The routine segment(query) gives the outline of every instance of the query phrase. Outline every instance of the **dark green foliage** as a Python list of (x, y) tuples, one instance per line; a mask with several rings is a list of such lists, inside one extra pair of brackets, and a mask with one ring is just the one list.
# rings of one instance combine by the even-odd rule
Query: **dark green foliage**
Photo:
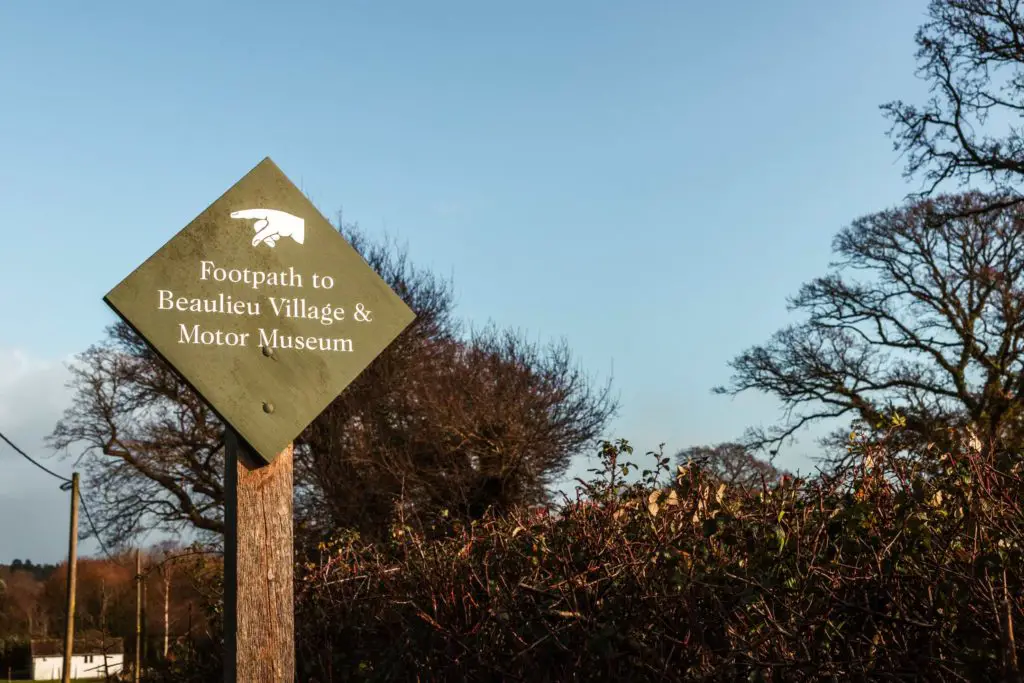
[[(30, 573), (36, 580), (45, 581), (57, 569), (56, 565), (50, 564), (36, 564), (30, 559), (20, 560), (22, 559), (14, 559), (11, 564), (6, 566), (10, 571), (21, 571)], [(0, 569), (4, 569), (5, 565), (0, 564)]]
[(0, 638), (0, 675), (6, 677), (9, 670), (13, 676), (25, 676), (29, 675), (31, 660), (28, 637), (16, 636), (5, 636)]

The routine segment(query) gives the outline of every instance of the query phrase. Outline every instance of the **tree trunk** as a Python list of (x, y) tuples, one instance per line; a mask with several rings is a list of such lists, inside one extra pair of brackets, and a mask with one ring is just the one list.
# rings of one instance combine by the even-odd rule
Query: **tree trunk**
[(106, 641), (107, 631), (106, 617), (108, 601), (108, 594), (105, 579), (101, 581), (100, 629), (102, 640), (103, 659), (105, 680), (110, 681), (110, 677), (109, 662), (107, 640)]
[(141, 635), (142, 613), (142, 573), (141, 548), (137, 548), (136, 553), (136, 608), (135, 641), (134, 666), (133, 679), (135, 683), (139, 683), (141, 675)]
[(167, 660), (169, 649), (169, 609), (170, 579), (170, 568), (166, 567), (163, 571), (164, 577), (164, 594), (163, 627), (163, 659)]
[(147, 583), (145, 579), (145, 574), (141, 580), (142, 594), (141, 607), (142, 605), (141, 626), (142, 660), (142, 666), (145, 667), (149, 660), (149, 638), (150, 636), (149, 623), (148, 596)]

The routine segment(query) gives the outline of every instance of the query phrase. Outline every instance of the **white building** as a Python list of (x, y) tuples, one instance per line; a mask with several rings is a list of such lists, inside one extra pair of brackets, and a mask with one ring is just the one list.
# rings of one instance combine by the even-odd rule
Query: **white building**
[[(122, 670), (124, 663), (123, 639), (118, 638), (76, 637), (72, 653), (71, 674), (72, 679), (104, 678), (108, 673), (117, 674)], [(31, 640), (32, 678), (37, 681), (60, 680), (62, 676), (63, 658), (63, 641), (56, 639)]]

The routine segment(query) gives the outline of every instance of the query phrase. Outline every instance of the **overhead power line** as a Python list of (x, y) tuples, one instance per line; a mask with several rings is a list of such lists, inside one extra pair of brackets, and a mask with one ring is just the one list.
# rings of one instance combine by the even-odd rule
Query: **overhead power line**
[(65, 483), (71, 483), (70, 479), (54, 472), (43, 465), (31, 457), (24, 451), (17, 446), (0, 431), (0, 438), (5, 442), (16, 452), (38, 468)]
[[(9, 445), (12, 449), (31, 463), (40, 469), (63, 482), (61, 489), (68, 490), (71, 480), (50, 470), (34, 459), (10, 440), (7, 436), (0, 432), (0, 439)], [(94, 523), (83, 496), (79, 490), (79, 502), (85, 514), (86, 519), (92, 533), (104, 554), (113, 561), (113, 556), (106, 547)]]
[(112, 561), (116, 560), (106, 547), (99, 532), (94, 524), (84, 497), (80, 495), (80, 503), (85, 515), (88, 524), (96, 540), (105, 556)]

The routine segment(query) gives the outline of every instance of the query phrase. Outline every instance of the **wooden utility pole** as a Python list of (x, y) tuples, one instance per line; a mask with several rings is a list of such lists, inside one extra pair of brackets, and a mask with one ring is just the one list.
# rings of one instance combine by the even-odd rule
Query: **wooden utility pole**
[(70, 489), (71, 493), (71, 514), (69, 538), (69, 551), (64, 644), (62, 675), (62, 683), (70, 683), (74, 640), (75, 601), (77, 584), (77, 552), (78, 530), (79, 482), (79, 473), (73, 472)]
[(188, 615), (187, 634), (188, 644), (187, 649), (188, 657), (191, 659), (193, 652), (193, 647), (192, 630), (193, 626), (192, 611), (192, 602), (190, 598), (188, 605)]
[(164, 586), (163, 623), (163, 648), (162, 657), (166, 661), (169, 651), (169, 606), (170, 602), (169, 598), (171, 581), (170, 565), (161, 565), (161, 572)]
[(109, 661), (108, 650), (109, 650), (106, 639), (107, 620), (106, 618), (109, 595), (106, 586), (105, 579), (101, 579), (101, 598), (100, 621), (100, 628), (102, 640), (102, 645), (104, 661), (104, 675), (108, 681), (110, 680)]
[(293, 560), (293, 446), (289, 446), (268, 465), (257, 465), (260, 461), (232, 430), (227, 430), (226, 438), (224, 604), (225, 626), (225, 683), (293, 683), (295, 676)]
[(134, 683), (139, 683), (141, 675), (141, 637), (142, 615), (142, 571), (141, 548), (137, 548), (136, 555), (136, 595), (137, 601), (136, 610), (135, 643), (134, 672)]
[(142, 574), (140, 578), (141, 588), (141, 621), (140, 636), (142, 647), (141, 662), (143, 667), (149, 660), (149, 641), (150, 637), (149, 626), (148, 593), (148, 585), (147, 580), (148, 574)]

